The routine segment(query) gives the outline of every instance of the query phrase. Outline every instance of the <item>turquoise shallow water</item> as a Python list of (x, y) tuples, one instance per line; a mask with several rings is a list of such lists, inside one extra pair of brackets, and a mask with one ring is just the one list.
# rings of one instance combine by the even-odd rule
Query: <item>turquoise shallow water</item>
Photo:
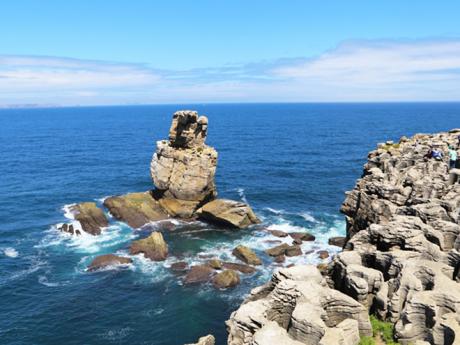
[[(126, 254), (130, 240), (147, 234), (116, 222), (100, 237), (83, 236), (75, 240), (56, 232), (53, 225), (66, 221), (65, 206), (75, 202), (94, 200), (100, 203), (105, 196), (150, 189), (149, 164), (156, 141), (167, 137), (171, 116), (176, 109), (194, 108), (210, 118), (208, 143), (219, 151), (217, 183), (220, 196), (248, 201), (263, 220), (264, 227), (289, 231), (309, 231), (317, 235), (317, 242), (304, 244), (304, 252), (326, 247), (327, 237), (345, 233), (343, 218), (338, 211), (346, 190), (351, 189), (360, 174), (368, 152), (379, 142), (421, 132), (435, 132), (460, 126), (460, 104), (407, 104), (315, 104), (185, 105), (6, 110), (0, 111), (0, 344), (184, 344), (208, 333), (216, 334), (219, 344), (225, 344), (225, 321), (251, 288), (266, 281), (275, 267), (263, 253), (273, 239), (262, 231), (239, 231), (217, 230), (205, 224), (178, 225), (178, 230), (164, 234), (171, 248), (171, 256), (165, 263), (153, 263), (136, 256), (132, 266), (92, 273), (85, 272), (85, 267), (95, 255), (114, 252)], [(218, 291), (209, 286), (184, 286), (167, 267), (174, 261), (200, 262), (210, 255), (232, 260), (231, 249), (240, 243), (251, 246), (262, 256), (265, 265), (254, 274), (243, 277), (241, 285), (232, 290)], [(312, 253), (286, 263), (318, 262), (316, 254)]]

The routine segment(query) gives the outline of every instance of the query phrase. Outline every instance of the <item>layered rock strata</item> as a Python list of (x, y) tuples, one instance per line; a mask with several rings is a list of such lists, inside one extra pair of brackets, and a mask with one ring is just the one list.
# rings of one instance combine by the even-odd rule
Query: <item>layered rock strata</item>
[(200, 116), (194, 111), (179, 111), (174, 114), (168, 140), (158, 141), (156, 151), (153, 156), (150, 168), (151, 177), (157, 189), (164, 192), (165, 197), (179, 200), (200, 202), (213, 199), (217, 194), (214, 179), (217, 163), (217, 153), (215, 149), (205, 144), (207, 133), (208, 119), (204, 116)]
[(444, 151), (446, 157), (448, 146), (456, 146), (460, 129), (449, 132), (432, 135), (419, 134), (409, 139), (404, 137), (397, 143), (389, 142), (379, 145), (377, 150), (370, 152), (363, 174), (352, 191), (348, 193), (341, 209), (347, 220), (347, 239), (332, 241), (345, 248), (327, 267), (321, 267), (322, 276), (314, 266), (301, 266), (279, 270), (265, 286), (254, 289), (240, 308), (232, 314), (227, 326), (229, 333), (228, 344), (358, 344), (360, 336), (370, 334), (368, 314), (374, 314), (379, 318), (394, 324), (396, 340), (403, 345), (414, 344), (452, 345), (460, 343), (460, 221), (460, 184), (453, 179), (448, 168), (448, 157), (438, 161), (426, 155), (433, 148)]

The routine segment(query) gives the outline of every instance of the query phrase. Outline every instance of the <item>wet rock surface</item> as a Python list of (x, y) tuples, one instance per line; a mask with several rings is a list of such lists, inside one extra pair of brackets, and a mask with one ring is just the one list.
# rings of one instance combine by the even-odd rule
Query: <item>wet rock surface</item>
[(254, 251), (249, 248), (242, 245), (238, 245), (232, 252), (232, 254), (239, 259), (247, 264), (252, 265), (262, 265), (262, 262), (260, 258), (256, 255)]
[(110, 266), (114, 266), (119, 265), (128, 264), (132, 263), (132, 259), (115, 255), (113, 254), (107, 254), (105, 255), (101, 255), (96, 257), (88, 266), (88, 271), (93, 271), (105, 268)]
[(85, 202), (72, 206), (70, 209), (74, 216), (77, 221), (79, 221), (81, 226), (84, 231), (92, 235), (99, 235), (101, 232), (101, 228), (109, 226), (107, 218), (102, 210), (96, 206), (96, 203), (92, 202)]
[(232, 270), (224, 270), (213, 277), (212, 282), (214, 287), (220, 289), (224, 289), (233, 287), (239, 284), (240, 283), (240, 279), (239, 275), (236, 271)]
[(223, 199), (216, 199), (206, 204), (201, 208), (197, 212), (199, 218), (208, 221), (226, 226), (238, 228), (244, 228), (254, 224), (260, 223), (260, 221), (250, 207), (250, 206), (244, 203), (236, 201)]
[(194, 265), (196, 266), (192, 266), (185, 276), (184, 281), (185, 284), (196, 284), (201, 283), (208, 282), (215, 273), (214, 269), (211, 267), (207, 265)]
[(135, 255), (141, 253), (147, 258), (154, 261), (163, 261), (167, 258), (168, 254), (168, 247), (162, 236), (161, 232), (153, 232), (150, 236), (144, 239), (137, 240), (132, 242), (129, 250), (131, 255)]
[(132, 193), (120, 196), (115, 196), (105, 199), (104, 205), (114, 217), (116, 219), (124, 222), (133, 228), (139, 228), (149, 222), (163, 220), (168, 218), (168, 215), (156, 200), (151, 192), (144, 192), (142, 193)]

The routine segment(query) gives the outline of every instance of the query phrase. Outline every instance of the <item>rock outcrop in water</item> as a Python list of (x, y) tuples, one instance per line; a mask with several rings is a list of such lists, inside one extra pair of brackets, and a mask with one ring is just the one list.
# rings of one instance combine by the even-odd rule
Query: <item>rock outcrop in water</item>
[(334, 258), (322, 275), (311, 265), (279, 270), (265, 286), (254, 289), (240, 308), (232, 314), (227, 326), (229, 333), (228, 343), (232, 345), (253, 344), (358, 344), (360, 335), (370, 335), (369, 313), (395, 324), (395, 337), (403, 345), (424, 343), (446, 345), (460, 344), (460, 227), (459, 223), (460, 205), (460, 184), (449, 173), (447, 158), (436, 160), (427, 158), (426, 154), (431, 147), (447, 152), (448, 145), (456, 146), (460, 129), (434, 135), (416, 135), (410, 139), (404, 138), (398, 143), (387, 142), (371, 152), (362, 177), (346, 198), (340, 210), (345, 214), (347, 223), (347, 237), (344, 250)]
[[(217, 193), (215, 182), (215, 175), (217, 164), (217, 153), (215, 149), (205, 144), (208, 126), (208, 119), (204, 116), (198, 116), (198, 112), (185, 110), (176, 112), (173, 117), (168, 140), (157, 141), (157, 146), (150, 165), (151, 178), (155, 186), (154, 190), (109, 197), (104, 200), (103, 204), (115, 219), (126, 223), (133, 228), (139, 228), (148, 223), (173, 218), (188, 220), (200, 219), (221, 226), (236, 228), (244, 228), (260, 222), (250, 207), (244, 203), (230, 200), (216, 199)], [(108, 227), (108, 221), (102, 209), (98, 208), (95, 202), (77, 204), (72, 210), (76, 220), (80, 222), (82, 229), (90, 234), (97, 235), (101, 233), (101, 228)], [(62, 231), (72, 234), (77, 233), (66, 225)]]

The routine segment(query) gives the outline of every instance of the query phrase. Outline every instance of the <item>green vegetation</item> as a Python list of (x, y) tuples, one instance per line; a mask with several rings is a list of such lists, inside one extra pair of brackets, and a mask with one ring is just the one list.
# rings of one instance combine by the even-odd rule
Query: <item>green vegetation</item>
[(376, 345), (375, 339), (372, 337), (361, 337), (360, 341), (358, 345)]
[(392, 323), (379, 320), (371, 314), (370, 319), (373, 333), (373, 337), (362, 337), (360, 340), (359, 345), (377, 345), (376, 338), (380, 337), (385, 345), (396, 345), (400, 344), (394, 341), (394, 327)]
[(380, 334), (380, 335), (385, 343), (385, 344), (390, 345), (395, 345), (399, 344), (394, 341), (394, 328), (393, 324), (389, 322), (385, 322), (377, 319), (375, 316), (371, 315), (370, 318), (371, 323), (374, 337)]
[(385, 144), (380, 146), (379, 149), (384, 149), (382, 150), (390, 151), (392, 149), (399, 149), (400, 145), (399, 143), (395, 143), (393, 144)]

